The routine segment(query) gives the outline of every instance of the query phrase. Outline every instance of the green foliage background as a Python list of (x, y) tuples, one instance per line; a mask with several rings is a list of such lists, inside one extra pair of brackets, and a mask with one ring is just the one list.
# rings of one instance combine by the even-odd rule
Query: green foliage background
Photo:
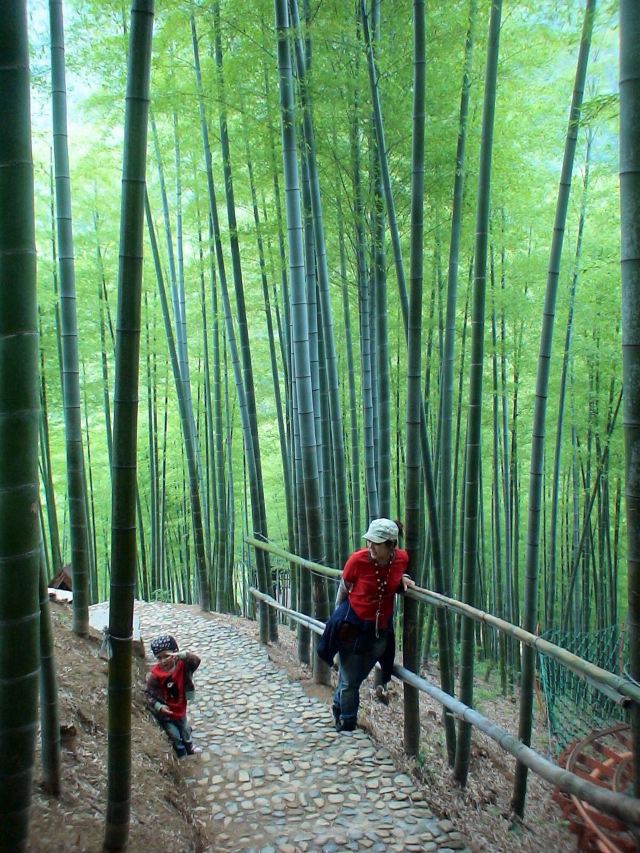
[[(505, 316), (509, 400), (517, 390), (518, 483), (525, 503), (535, 378), (549, 247), (583, 3), (543, 1), (509, 4), (502, 23), (492, 196), (496, 312)], [(69, 133), (82, 375), (95, 502), (100, 575), (107, 570), (110, 492), (98, 319), (100, 282), (94, 215), (99, 218), (99, 240), (111, 313), (115, 317), (127, 10), (125, 2), (74, 0), (65, 5), (69, 100)], [(620, 294), (617, 155), (616, 3), (602, 4), (597, 18), (559, 293), (549, 404), (547, 458), (550, 467), (569, 292), (582, 187), (586, 130), (594, 133), (587, 215), (575, 312), (569, 418), (579, 442), (579, 462), (595, 468), (594, 441), (604, 438), (611, 399), (621, 385)], [(273, 169), (281, 166), (273, 10), (268, 0), (227, 0), (221, 5), (225, 83), (238, 221), (255, 378), (270, 532), (277, 541), (287, 538), (281, 464), (255, 233), (245, 159), (245, 128), (259, 194), (270, 284), (279, 292), (278, 225), (274, 208)], [(357, 94), (366, 207), (371, 211), (369, 97), (365, 60), (350, 3), (339, 0), (311, 2), (312, 92), (340, 365), (346, 385), (336, 199), (344, 207), (348, 233), (348, 283), (354, 327), (358, 328), (349, 131)], [(202, 408), (202, 349), (198, 215), (206, 233), (206, 188), (189, 27), (190, 3), (179, 0), (158, 5), (155, 30), (152, 96), (170, 202), (175, 217), (172, 109), (178, 114), (183, 190), (185, 277), (193, 396)], [(430, 408), (432, 425), (437, 411), (438, 319), (443, 309), (458, 114), (468, 3), (455, 0), (428, 4), (424, 341), (428, 334), (432, 293), (436, 301)], [(38, 7), (31, 14), (41, 345), (44, 352), (54, 473), (60, 518), (65, 514), (65, 458), (53, 286), (47, 24)], [(403, 0), (383, 0), (378, 58), (382, 104), (394, 194), (406, 259), (408, 255), (411, 125), (411, 7)], [(142, 358), (153, 358), (158, 401), (168, 395), (167, 480), (169, 536), (183, 537), (184, 454), (154, 274), (148, 252)], [(457, 360), (460, 356), (466, 281), (473, 245), (480, 115), (489, 2), (480, 0), (474, 57), (459, 290)], [(213, 18), (207, 3), (195, 4), (221, 221), (225, 222), (218, 131), (218, 92), (211, 53)], [(404, 344), (391, 251), (387, 246), (390, 341), (394, 389), (399, 388), (400, 424), (404, 417)], [(238, 538), (244, 515), (242, 441), (234, 390), (231, 386), (232, 449)], [(146, 388), (141, 387), (139, 484), (143, 510), (148, 507)], [(487, 390), (483, 424), (485, 513), (490, 514), (492, 406)], [(148, 185), (161, 248), (166, 258), (155, 155), (149, 148)], [(612, 495), (623, 471), (622, 428), (618, 422), (613, 436), (608, 474)], [(562, 476), (568, 476), (572, 452), (570, 429), (565, 429)], [(491, 389), (490, 327), (487, 322), (485, 389)], [(622, 535), (619, 582), (625, 579)], [(109, 377), (113, 380), (113, 351), (108, 348)], [(512, 370), (519, 354), (517, 389)]]

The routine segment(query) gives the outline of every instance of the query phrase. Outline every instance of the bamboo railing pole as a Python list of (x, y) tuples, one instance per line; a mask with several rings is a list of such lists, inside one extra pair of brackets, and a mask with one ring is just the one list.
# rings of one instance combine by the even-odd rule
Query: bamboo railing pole
[(316, 633), (321, 635), (325, 627), (325, 623), (280, 604), (277, 601), (267, 594), (262, 593), (254, 587), (250, 587), (248, 592), (260, 600), (265, 602), (275, 609), (287, 615), (293, 619), (303, 624)]
[(561, 647), (491, 614), (429, 590), (417, 588), (406, 593), (435, 606), (445, 607), (463, 615), (490, 625), (498, 630), (515, 638), (524, 644), (532, 647), (541, 653), (561, 663), (576, 674), (596, 681), (595, 686), (604, 685), (620, 694), (624, 697), (640, 704), (640, 687), (633, 682), (600, 667), (576, 655)]
[(545, 758), (530, 747), (526, 746), (514, 736), (476, 711), (450, 696), (434, 685), (401, 666), (395, 665), (393, 670), (395, 675), (404, 681), (409, 681), (415, 686), (442, 704), (454, 714), (477, 728), (499, 744), (504, 749), (537, 774), (564, 792), (578, 797), (601, 811), (614, 816), (626, 823), (640, 826), (640, 799), (612, 791), (590, 782), (569, 771), (562, 768)]
[(293, 554), (278, 546), (270, 542), (266, 542), (247, 535), (244, 539), (245, 543), (261, 549), (267, 552), (300, 566), (333, 578), (340, 578), (341, 574), (340, 571), (306, 559)]
[[(513, 637), (522, 643), (561, 663), (576, 674), (590, 680), (596, 688), (602, 689), (603, 685), (621, 695), (617, 701), (623, 697), (640, 704), (640, 687), (633, 682), (583, 659), (561, 647), (489, 613), (438, 593), (416, 586), (405, 594), (436, 607), (443, 607), (480, 622), (484, 622), (498, 630)], [(246, 537), (245, 542), (310, 570), (332, 577), (338, 578), (341, 574), (338, 570), (298, 557), (273, 544), (250, 537)]]
[[(640, 827), (640, 799), (608, 790), (558, 766), (521, 742), (516, 737), (481, 714), (448, 694), (439, 688), (400, 665), (394, 665), (393, 672), (398, 679), (408, 683), (432, 697), (455, 715), (474, 726), (496, 742), (503, 749), (542, 778), (564, 792), (585, 801), (601, 811), (614, 816), (628, 824)], [(250, 587), (250, 593), (274, 608), (285, 613), (295, 620), (301, 622), (317, 633), (322, 633), (324, 625), (319, 621), (281, 605), (275, 599)], [(260, 546), (268, 544), (260, 542)]]

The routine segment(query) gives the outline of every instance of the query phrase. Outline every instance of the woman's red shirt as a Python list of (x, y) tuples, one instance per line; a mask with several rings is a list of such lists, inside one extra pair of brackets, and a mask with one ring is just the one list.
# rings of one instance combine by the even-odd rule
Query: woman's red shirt
[[(375, 621), (378, 608), (381, 608), (378, 624), (381, 629), (386, 629), (393, 610), (393, 601), (395, 593), (401, 588), (402, 575), (407, 572), (409, 561), (408, 553), (401, 549), (396, 549), (391, 563), (385, 567), (377, 567), (370, 555), (368, 549), (364, 548), (352, 553), (345, 564), (342, 577), (349, 591), (349, 603), (358, 617), (365, 620)], [(382, 595), (380, 600), (380, 590)]]

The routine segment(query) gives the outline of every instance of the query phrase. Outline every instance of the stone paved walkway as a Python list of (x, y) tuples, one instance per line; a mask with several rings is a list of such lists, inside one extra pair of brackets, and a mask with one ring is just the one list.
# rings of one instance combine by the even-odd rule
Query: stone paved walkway
[(196, 745), (202, 748), (202, 755), (181, 761), (188, 783), (194, 787), (200, 816), (209, 822), (209, 837), (215, 839), (212, 851), (254, 851), (258, 853), (277, 853), (359, 851), (441, 851), (466, 849), (464, 840), (449, 821), (438, 821), (429, 810), (411, 778), (397, 770), (388, 751), (376, 745), (365, 731), (336, 734), (330, 708), (320, 700), (307, 697), (299, 683), (290, 681), (286, 673), (275, 667), (260, 644), (222, 623), (170, 605), (135, 603), (145, 647), (157, 632), (175, 633), (181, 648), (199, 653), (203, 661), (196, 675), (196, 699), (188, 706)]

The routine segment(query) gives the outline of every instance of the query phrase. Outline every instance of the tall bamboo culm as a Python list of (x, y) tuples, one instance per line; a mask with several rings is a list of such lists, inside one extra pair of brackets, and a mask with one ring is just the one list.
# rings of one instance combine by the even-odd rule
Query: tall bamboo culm
[[(478, 525), (480, 482), (480, 466), (481, 420), (486, 284), (492, 154), (502, 0), (492, 0), (486, 63), (479, 176), (478, 182), (474, 268), (468, 431), (467, 435), (464, 537), (463, 601), (475, 605), (477, 559), (479, 534)], [(460, 700), (469, 706), (473, 705), (473, 688), (475, 627), (468, 619), (462, 622), (460, 677)], [(455, 777), (462, 785), (466, 784), (469, 767), (471, 731), (471, 725), (461, 720), (455, 760)]]
[(30, 117), (30, 77), (26, 3), (22, 0), (7, 0), (0, 16), (0, 110), (4, 119), (0, 124), (0, 448), (0, 662), (0, 852), (26, 851), (38, 714), (39, 636), (39, 599), (40, 533), (38, 467), (39, 398), (34, 193)]
[(61, 343), (67, 472), (73, 589), (73, 631), (84, 636), (88, 631), (89, 576), (90, 568), (89, 546), (86, 504), (86, 486), (82, 434), (74, 253), (71, 208), (70, 172), (68, 151), (66, 89), (62, 0), (50, 0), (52, 104), (55, 181), (55, 194), (60, 282)]
[(108, 739), (107, 802), (104, 843), (104, 850), (121, 850), (127, 847), (130, 822), (131, 780), (132, 629), (137, 558), (136, 531), (137, 431), (145, 185), (151, 54), (154, 0), (134, 0), (131, 10), (127, 79), (122, 182), (115, 373), (112, 474), (112, 562), (108, 635), (111, 650), (108, 675)]
[(61, 760), (59, 714), (58, 709), (58, 687), (55, 662), (54, 647), (44, 553), (44, 545), (42, 542), (42, 554), (39, 583), (40, 611), (40, 728), (42, 779), (41, 783), (43, 790), (55, 796), (59, 796), (61, 789)]
[[(557, 290), (579, 123), (596, 5), (595, 0), (587, 0), (579, 50), (559, 187), (550, 253), (537, 372), (532, 435), (524, 596), (523, 627), (530, 632), (534, 632), (537, 616), (538, 557), (543, 494), (544, 449), (546, 412)], [(524, 649), (522, 659), (522, 682), (520, 700), (519, 738), (528, 746), (531, 738), (535, 671), (535, 657), (531, 649)], [(527, 767), (519, 761), (516, 768), (512, 805), (516, 814), (523, 816), (526, 796)]]
[[(407, 411), (406, 490), (405, 507), (407, 530), (407, 548), (414, 573), (419, 574), (423, 554), (419, 532), (422, 526), (420, 448), (420, 428), (422, 401), (421, 342), (422, 321), (424, 200), (425, 74), (425, 0), (414, 0), (413, 7), (414, 49), (411, 209), (411, 237), (410, 290), (408, 324)], [(415, 601), (406, 599), (404, 605), (403, 634), (403, 659), (406, 667), (417, 673), (419, 668), (419, 652), (417, 608)], [(420, 721), (419, 712), (419, 694), (415, 687), (404, 684), (404, 734), (405, 752), (415, 756), (419, 748)]]
[[(292, 70), (289, 40), (290, 29), (288, 12), (285, 0), (275, 0), (274, 8), (278, 55), (283, 155), (289, 259), (289, 284), (291, 304), (294, 380), (300, 441), (302, 484), (301, 496), (303, 503), (308, 557), (317, 563), (324, 558), (323, 533), (313, 396), (311, 375), (308, 306), (308, 296), (306, 288), (301, 199), (296, 142)], [(326, 591), (319, 578), (313, 577), (313, 599), (319, 618), (323, 618), (322, 610), (326, 609)], [(316, 667), (316, 679), (328, 683), (329, 679), (326, 667)]]
[[(640, 679), (640, 327), (638, 323), (640, 311), (640, 8), (636, 0), (620, 0), (620, 169), (622, 309), (625, 455), (625, 490), (627, 525), (628, 611), (631, 676), (637, 683)], [(632, 726), (635, 773), (634, 792), (636, 797), (640, 796), (640, 707), (634, 703), (632, 715)]]

